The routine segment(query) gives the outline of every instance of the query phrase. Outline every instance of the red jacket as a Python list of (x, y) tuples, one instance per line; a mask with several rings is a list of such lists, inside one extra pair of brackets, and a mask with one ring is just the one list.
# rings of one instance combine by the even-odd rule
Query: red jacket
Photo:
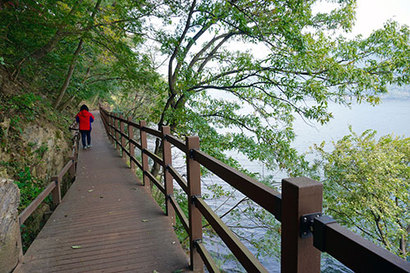
[(85, 131), (91, 130), (91, 122), (95, 121), (94, 120), (94, 116), (91, 113), (86, 110), (81, 110), (76, 116), (76, 121), (79, 122), (79, 130), (87, 130)]

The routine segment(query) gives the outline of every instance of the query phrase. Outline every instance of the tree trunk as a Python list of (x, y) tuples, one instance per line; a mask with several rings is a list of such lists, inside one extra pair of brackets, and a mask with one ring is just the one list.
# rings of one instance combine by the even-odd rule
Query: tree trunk
[(79, 42), (76, 50), (74, 54), (70, 65), (68, 70), (67, 75), (64, 82), (59, 91), (59, 95), (57, 99), (54, 104), (54, 108), (57, 109), (57, 108), (61, 102), (66, 91), (68, 87), (72, 76), (74, 71), (77, 58), (78, 57), (82, 47), (83, 41), (82, 37)]
[[(159, 156), (161, 156), (162, 152), (160, 148), (162, 147), (162, 142), (157, 138), (156, 140), (154, 153)], [(159, 173), (160, 169), (160, 165), (158, 163), (154, 161), (153, 168), (152, 166), (151, 172), (154, 177), (156, 177)]]
[[(79, 42), (78, 46), (75, 52), (72, 60), (66, 77), (63, 85), (62, 86), (59, 91), (59, 95), (55, 103), (54, 104), (54, 108), (57, 109), (67, 89), (74, 71), (77, 58), (81, 50), (83, 42), (83, 38), (81, 38)], [(98, 0), (93, 11), (91, 15), (91, 20), (89, 24), (91, 25), (93, 23), (94, 19), (102, 0)]]

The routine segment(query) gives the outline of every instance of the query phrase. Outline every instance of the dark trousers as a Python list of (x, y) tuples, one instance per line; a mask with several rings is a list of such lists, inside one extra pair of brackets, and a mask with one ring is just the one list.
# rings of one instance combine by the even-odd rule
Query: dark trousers
[[(91, 144), (91, 136), (90, 134), (91, 130), (80, 130), (82, 142), (83, 147), (84, 147)], [(86, 137), (87, 139), (87, 144), (86, 143)]]

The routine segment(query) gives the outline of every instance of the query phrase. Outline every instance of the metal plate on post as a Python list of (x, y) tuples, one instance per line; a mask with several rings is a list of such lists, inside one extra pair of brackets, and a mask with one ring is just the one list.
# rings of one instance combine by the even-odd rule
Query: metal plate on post
[(321, 213), (313, 213), (311, 214), (307, 214), (303, 215), (300, 219), (300, 237), (303, 238), (308, 238), (312, 236), (313, 234), (313, 227), (314, 219), (317, 217), (319, 217), (323, 214)]

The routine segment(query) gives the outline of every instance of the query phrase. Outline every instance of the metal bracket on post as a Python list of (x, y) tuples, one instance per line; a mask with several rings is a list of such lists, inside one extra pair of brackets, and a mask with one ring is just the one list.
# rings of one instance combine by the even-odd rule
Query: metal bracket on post
[(321, 213), (313, 213), (309, 214), (306, 214), (300, 217), (300, 237), (303, 238), (308, 238), (312, 236), (313, 234), (313, 229), (314, 219), (321, 216), (323, 214)]
[(197, 245), (202, 243), (202, 239), (197, 239), (193, 241), (194, 248), (195, 247), (197, 247)]
[(174, 194), (169, 194), (167, 195), (166, 196), (166, 200), (170, 200), (173, 196), (174, 198)]
[(192, 158), (190, 159), (194, 158), (194, 149), (190, 149), (192, 150), (189, 150), (189, 158)]
[(193, 205), (195, 201), (195, 199), (202, 198), (202, 195), (192, 195), (191, 198), (192, 198), (191, 201)]

